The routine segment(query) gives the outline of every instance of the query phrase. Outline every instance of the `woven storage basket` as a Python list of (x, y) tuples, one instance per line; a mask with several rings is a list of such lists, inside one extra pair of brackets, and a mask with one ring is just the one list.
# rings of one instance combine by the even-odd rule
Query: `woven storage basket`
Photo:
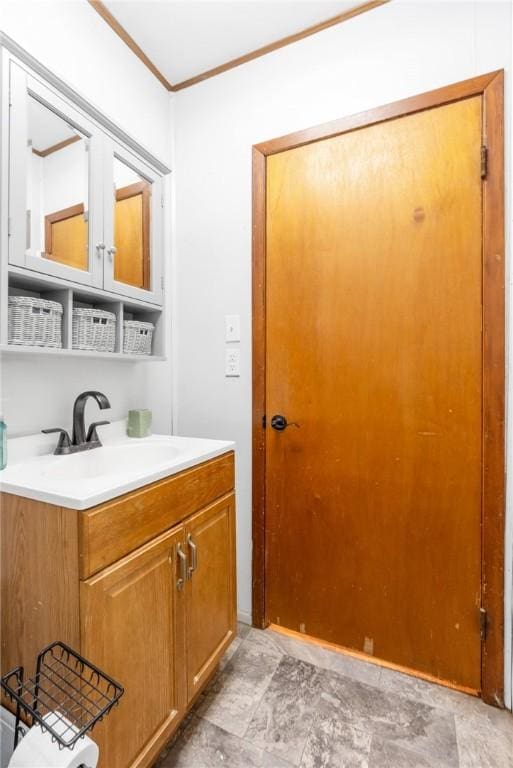
[(113, 352), (115, 348), (116, 318), (115, 314), (104, 310), (80, 308), (74, 308), (72, 322), (72, 347), (76, 349), (89, 350), (105, 352)]
[(60, 303), (39, 298), (20, 296), (13, 296), (8, 298), (8, 343), (17, 345), (40, 346), (58, 348), (62, 348), (62, 320), (63, 308)]
[(124, 354), (132, 354), (151, 355), (152, 347), (152, 339), (155, 326), (151, 322), (133, 321), (124, 321), (123, 350)]

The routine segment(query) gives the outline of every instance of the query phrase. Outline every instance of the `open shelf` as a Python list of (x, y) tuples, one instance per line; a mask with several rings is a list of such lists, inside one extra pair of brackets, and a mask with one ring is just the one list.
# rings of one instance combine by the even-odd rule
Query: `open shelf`
[[(62, 325), (62, 348), (8, 344), (5, 336), (0, 344), (0, 352), (15, 356), (39, 355), (54, 357), (77, 357), (118, 360), (129, 362), (165, 361), (164, 330), (164, 316), (162, 308), (155, 305), (84, 286), (63, 284), (62, 280), (38, 274), (19, 268), (10, 268), (8, 276), (8, 290), (9, 296), (19, 295), (43, 298), (58, 302), (63, 306)], [(104, 352), (72, 348), (72, 320), (74, 307), (101, 309), (114, 313), (116, 317), (116, 333), (115, 348), (113, 352)], [(123, 353), (123, 320), (138, 320), (153, 323), (152, 355)]]

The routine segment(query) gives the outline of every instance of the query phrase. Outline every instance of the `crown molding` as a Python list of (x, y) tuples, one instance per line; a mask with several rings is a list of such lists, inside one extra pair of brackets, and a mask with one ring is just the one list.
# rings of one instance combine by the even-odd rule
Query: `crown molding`
[(185, 80), (174, 84), (167, 79), (114, 16), (101, 0), (87, 0), (90, 4), (112, 29), (145, 65), (167, 90), (174, 92), (182, 90), (286, 46), (296, 42), (390, 2), (392, 0), (371, 0), (334, 16), (324, 21), (308, 27), (298, 32), (275, 41)]

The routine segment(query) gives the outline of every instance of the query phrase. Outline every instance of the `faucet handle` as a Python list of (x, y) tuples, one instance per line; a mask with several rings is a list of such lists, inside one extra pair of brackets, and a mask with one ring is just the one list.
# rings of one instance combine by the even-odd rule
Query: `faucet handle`
[(54, 453), (55, 454), (69, 453), (71, 448), (71, 441), (68, 433), (65, 429), (61, 428), (50, 428), (41, 430), (43, 434), (60, 433), (59, 439)]
[(87, 435), (86, 440), (87, 443), (94, 442), (101, 443), (96, 429), (99, 426), (110, 424), (110, 422), (104, 420), (102, 421), (94, 422), (90, 424)]

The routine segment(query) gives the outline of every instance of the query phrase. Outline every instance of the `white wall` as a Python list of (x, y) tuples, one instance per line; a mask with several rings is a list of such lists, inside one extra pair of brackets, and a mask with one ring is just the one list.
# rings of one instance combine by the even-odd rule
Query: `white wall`
[[(178, 343), (175, 351), (177, 430), (181, 433), (236, 439), (238, 446), (238, 610), (249, 616), (251, 608), (251, 148), (252, 144), (500, 68), (507, 69), (507, 88), (511, 72), (511, 4), (487, 2), (438, 2), (404, 3), (396, 1), (176, 94), (175, 98), (176, 242), (177, 301), (175, 323)], [(240, 380), (224, 379), (224, 336), (223, 314), (240, 312), (242, 331)], [(508, 97), (508, 126), (511, 104)]]
[[(170, 164), (172, 149), (170, 95), (85, 0), (75, 0), (70, 2), (17, 0), (0, 0), (0, 29), (4, 32), (96, 106), (128, 133), (165, 163)], [(4, 411), (10, 435), (36, 431), (49, 426), (70, 426), (73, 400), (78, 393), (88, 388), (99, 389), (107, 394), (113, 407), (107, 418), (123, 417), (129, 407), (149, 407), (153, 409), (155, 430), (169, 432), (171, 427), (171, 410), (170, 363), (132, 363), (71, 360), (14, 359), (4, 355), (1, 361), (1, 390), (0, 411)], [(170, 273), (169, 241), (169, 221), (166, 233), (166, 256)], [(90, 407), (92, 416), (95, 408), (93, 403)]]

